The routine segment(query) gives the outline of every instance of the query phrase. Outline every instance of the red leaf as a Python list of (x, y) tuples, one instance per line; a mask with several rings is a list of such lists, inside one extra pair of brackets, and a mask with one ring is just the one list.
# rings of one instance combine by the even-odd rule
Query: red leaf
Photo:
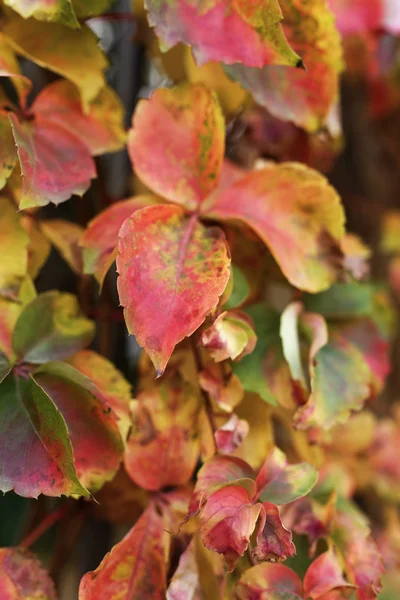
[(125, 221), (120, 231), (117, 267), (119, 273), (118, 290), (129, 332), (135, 335), (140, 346), (144, 347), (154, 364), (158, 375), (162, 374), (176, 344), (196, 330), (215, 306), (228, 281), (230, 260), (229, 251), (223, 232), (218, 228), (207, 228), (198, 222), (196, 215), (188, 216), (179, 206), (159, 205), (142, 209)]
[(220, 453), (225, 454), (231, 454), (242, 444), (243, 440), (249, 433), (249, 425), (247, 421), (243, 419), (239, 419), (237, 415), (233, 413), (225, 424), (219, 428), (214, 434), (217, 447)]
[(171, 89), (159, 89), (154, 92), (149, 100), (141, 100), (135, 111), (128, 140), (128, 151), (136, 173), (139, 177), (150, 189), (167, 199), (191, 209), (196, 209), (208, 194), (213, 191), (218, 183), (223, 162), (225, 135), (224, 121), (220, 107), (216, 98), (208, 88), (201, 84), (185, 84)]
[(49, 122), (43, 117), (36, 117), (34, 122), (20, 121), (15, 114), (10, 113), (9, 117), (12, 124), (14, 139), (18, 149), (18, 155), (23, 178), (22, 195), (20, 202), (20, 209), (36, 206), (43, 206), (51, 202), (57, 204), (69, 199), (72, 194), (83, 195), (90, 185), (91, 181), (96, 175), (95, 165), (86, 146), (74, 135), (58, 125)]
[(39, 560), (31, 553), (19, 548), (2, 548), (0, 551), (0, 594), (1, 600), (56, 600), (56, 594), (54, 585), (48, 574), (42, 566)]
[(304, 587), (305, 597), (313, 600), (317, 600), (326, 594), (338, 588), (354, 587), (343, 578), (343, 571), (339, 561), (333, 550), (330, 549), (319, 556), (313, 562), (308, 569), (304, 578)]
[(167, 381), (140, 395), (133, 413), (133, 429), (128, 441), (125, 456), (125, 466), (132, 480), (145, 489), (155, 491), (167, 486), (180, 485), (186, 484), (193, 473), (199, 454), (199, 440), (197, 430), (197, 422), (199, 410), (199, 401), (192, 387), (177, 380), (166, 379)]
[(296, 553), (296, 549), (292, 539), (292, 534), (289, 530), (285, 528), (281, 520), (278, 507), (268, 502), (264, 502), (261, 507), (260, 516), (260, 520), (257, 531), (257, 544), (253, 551), (255, 558), (260, 561), (269, 560), (277, 561), (284, 560), (289, 557), (293, 557)]
[(283, 163), (249, 173), (221, 192), (216, 192), (202, 208), (202, 212), (208, 217), (224, 220), (238, 220), (247, 224), (259, 235), (269, 248), (289, 282), (301, 289), (314, 292), (328, 288), (336, 279), (342, 268), (342, 255), (340, 247), (340, 239), (344, 233), (344, 214), (339, 197), (324, 177), (315, 171), (297, 163)]
[(217, 0), (211, 3), (199, 5), (183, 0), (174, 0), (170, 2), (157, 2), (150, 0), (146, 5), (150, 25), (155, 28), (157, 35), (162, 41), (164, 48), (168, 49), (180, 41), (192, 46), (197, 63), (202, 64), (210, 60), (228, 63), (243, 63), (250, 66), (259, 67), (269, 63), (286, 64), (294, 66), (298, 63), (298, 57), (289, 46), (281, 28), (282, 13), (276, 0), (270, 0), (267, 5), (249, 4), (242, 2), (230, 3), (226, 0)]
[(236, 593), (238, 600), (302, 600), (303, 596), (303, 587), (299, 576), (289, 568), (280, 564), (263, 563), (246, 570), (238, 582), (236, 589)]
[(213, 325), (204, 331), (201, 336), (201, 342), (203, 346), (207, 348), (213, 359), (217, 362), (225, 360), (229, 358), (238, 361), (245, 356), (252, 353), (257, 343), (257, 337), (252, 327), (253, 323), (248, 315), (240, 311), (225, 311), (218, 316)]
[(94, 274), (101, 285), (108, 270), (115, 259), (117, 252), (118, 234), (123, 222), (137, 210), (144, 207), (157, 203), (156, 197), (149, 195), (140, 195), (129, 199), (114, 203), (108, 208), (99, 214), (90, 221), (85, 231), (81, 241), (83, 248), (84, 272), (88, 274)]
[(163, 521), (151, 503), (130, 532), (105, 557), (96, 570), (88, 573), (82, 579), (79, 590), (79, 600), (131, 600), (135, 598), (142, 600), (164, 600), (166, 587), (166, 558), (169, 547), (169, 535), (165, 530)]
[(39, 93), (32, 106), (32, 110), (36, 116), (40, 116), (49, 123), (59, 126), (75, 135), (88, 149), (92, 156), (98, 155), (123, 149), (126, 137), (123, 126), (123, 107), (118, 97), (110, 87), (104, 87), (96, 98), (91, 102), (87, 111), (83, 112), (79, 91), (73, 84), (66, 80), (59, 80), (47, 86)]
[(254, 530), (261, 508), (260, 504), (253, 505), (247, 490), (239, 485), (228, 485), (212, 493), (200, 513), (200, 532), (204, 545), (209, 549), (223, 554), (228, 564), (229, 570), (233, 570), (236, 560), (243, 555), (249, 545), (250, 537)]

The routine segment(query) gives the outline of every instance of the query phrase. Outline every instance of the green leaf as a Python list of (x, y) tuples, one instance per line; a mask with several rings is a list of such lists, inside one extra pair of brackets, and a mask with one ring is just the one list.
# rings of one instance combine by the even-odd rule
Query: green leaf
[(327, 290), (317, 294), (305, 294), (302, 299), (305, 309), (311, 312), (316, 312), (329, 319), (341, 319), (370, 315), (374, 308), (374, 299), (376, 291), (375, 286), (369, 284), (353, 282), (355, 283), (338, 283), (334, 284)]
[(53, 360), (61, 360), (67, 358), (90, 343), (94, 334), (94, 323), (81, 315), (76, 298), (72, 295), (55, 291), (51, 291), (40, 295), (26, 306), (17, 321), (13, 335), (13, 347), (15, 354), (26, 362), (38, 364)]

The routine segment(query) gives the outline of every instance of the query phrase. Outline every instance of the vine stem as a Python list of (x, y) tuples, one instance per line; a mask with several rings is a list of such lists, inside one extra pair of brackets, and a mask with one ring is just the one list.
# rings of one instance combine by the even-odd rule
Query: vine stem
[(64, 504), (57, 509), (53, 512), (49, 514), (30, 532), (20, 544), (21, 547), (27, 549), (31, 547), (45, 532), (62, 519), (67, 515), (71, 508), (69, 504)]
[[(201, 392), (202, 396), (204, 400), (206, 410), (209, 421), (213, 434), (214, 444), (215, 448), (215, 452), (217, 453), (217, 449), (214, 435), (218, 428), (216, 424), (212, 406), (209, 396), (205, 393), (203, 389), (199, 385)], [(203, 365), (201, 356), (198, 348), (192, 336), (190, 340), (195, 361), (198, 373), (200, 373), (203, 369)]]

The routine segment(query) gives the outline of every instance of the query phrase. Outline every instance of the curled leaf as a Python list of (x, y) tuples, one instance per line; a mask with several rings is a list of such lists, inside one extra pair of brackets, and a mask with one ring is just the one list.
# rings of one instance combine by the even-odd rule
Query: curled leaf
[(246, 313), (235, 311), (225, 311), (218, 316), (211, 327), (204, 331), (201, 336), (201, 342), (203, 346), (207, 348), (213, 359), (217, 362), (225, 360), (229, 358), (238, 361), (245, 356), (253, 351), (256, 345), (257, 339), (256, 335), (253, 329), (251, 320)]

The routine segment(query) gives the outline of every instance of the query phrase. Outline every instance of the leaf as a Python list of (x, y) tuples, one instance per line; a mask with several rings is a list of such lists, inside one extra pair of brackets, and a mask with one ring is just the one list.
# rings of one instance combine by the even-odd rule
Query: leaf
[(222, 454), (231, 454), (239, 447), (240, 447), (243, 441), (249, 433), (249, 425), (247, 421), (243, 419), (239, 419), (237, 415), (234, 412), (225, 423), (218, 429), (214, 433), (217, 449)]
[(252, 552), (255, 558), (260, 561), (267, 560), (278, 561), (283, 560), (296, 554), (296, 549), (292, 539), (292, 535), (290, 531), (284, 527), (281, 520), (278, 507), (265, 501), (262, 505), (260, 513), (260, 522), (257, 530), (256, 545)]
[(211, 356), (216, 362), (220, 362), (229, 358), (238, 361), (248, 354), (252, 354), (257, 342), (257, 337), (252, 327), (252, 322), (246, 313), (239, 311), (225, 311), (219, 315), (212, 325), (201, 334), (201, 343), (207, 349)]
[(315, 600), (338, 588), (354, 587), (343, 578), (343, 571), (335, 552), (331, 549), (319, 556), (315, 559), (306, 572), (304, 579), (304, 585), (305, 597)]
[(309, 295), (305, 295), (302, 300), (307, 311), (316, 312), (328, 319), (346, 319), (368, 315), (372, 313), (374, 309), (374, 300), (376, 289), (373, 285), (364, 283), (353, 282), (351, 283), (337, 283), (333, 285), (327, 290), (318, 294)]
[(0, 262), (0, 294), (14, 299), (18, 296), (19, 288), (23, 279), (27, 275), (28, 261), (28, 244), (29, 240), (27, 235), (20, 223), (20, 219), (15, 205), (6, 197), (0, 197), (0, 250), (2, 258)]
[(112, 6), (115, 0), (72, 0), (72, 4), (76, 14), (79, 18), (84, 19), (88, 17), (100, 15)]
[(232, 413), (233, 409), (242, 401), (244, 395), (244, 391), (239, 379), (236, 375), (232, 374), (225, 378), (221, 373), (219, 368), (215, 368), (209, 365), (207, 369), (199, 372), (199, 386), (208, 394), (211, 401), (216, 412)]
[(50, 2), (45, 0), (5, 0), (5, 4), (16, 11), (25, 19), (32, 17), (41, 21), (45, 21), (58, 22), (72, 28), (79, 28), (79, 23), (77, 20), (70, 0), (50, 0)]
[(80, 372), (69, 365), (61, 362), (50, 362), (35, 371), (33, 375), (34, 380), (44, 391), (64, 417), (68, 430), (73, 450), (75, 467), (80, 481), (93, 492), (97, 491), (105, 482), (113, 479), (121, 463), (123, 446), (115, 418), (109, 405), (102, 399), (94, 395), (91, 382), (87, 382)]
[(154, 0), (147, 0), (146, 5), (150, 26), (155, 28), (157, 36), (161, 41), (163, 50), (167, 50), (179, 42), (183, 42), (191, 46), (197, 63), (202, 64), (210, 60), (219, 61), (230, 64), (239, 62), (250, 66), (259, 67), (270, 63), (297, 65), (299, 59), (288, 44), (281, 27), (282, 13), (277, 1), (273, 0), (265, 6), (247, 5), (243, 2), (232, 5), (223, 0), (217, 0), (200, 5), (194, 4), (184, 0), (174, 0), (168, 3), (161, 3)]
[(288, 503), (309, 493), (316, 483), (318, 478), (318, 472), (309, 464), (304, 462), (293, 465), (288, 464), (285, 454), (279, 449), (276, 446), (269, 454), (256, 478), (257, 489), (259, 497), (262, 502), (271, 502), (279, 505)]
[(28, 273), (31, 278), (35, 279), (46, 262), (50, 254), (51, 246), (48, 240), (44, 235), (39, 227), (39, 221), (32, 217), (27, 213), (21, 215), (20, 220), (21, 225), (25, 230), (29, 237), (28, 254)]
[(239, 581), (236, 588), (236, 593), (238, 600), (302, 600), (303, 596), (303, 587), (299, 576), (291, 569), (284, 565), (269, 563), (263, 563), (249, 569), (244, 572)]
[(200, 513), (200, 532), (204, 545), (209, 549), (223, 554), (228, 566), (229, 571), (232, 571), (238, 558), (243, 555), (249, 544), (250, 538), (255, 528), (261, 508), (260, 504), (252, 505), (247, 489), (238, 485), (230, 485), (217, 490), (211, 494)]
[(232, 363), (232, 370), (239, 378), (245, 390), (259, 394), (263, 400), (272, 405), (277, 405), (278, 401), (284, 406), (287, 398), (292, 399), (292, 386), (289, 368), (283, 356), (282, 344), (279, 334), (280, 315), (265, 304), (256, 304), (246, 310), (254, 324), (255, 333), (257, 337), (257, 344), (254, 351), (238, 363)]
[(46, 23), (30, 19), (25, 20), (14, 15), (4, 22), (2, 31), (7, 41), (17, 54), (20, 54), (31, 60), (40, 66), (48, 69), (64, 77), (76, 85), (80, 92), (84, 108), (88, 108), (89, 103), (94, 100), (105, 84), (104, 71), (108, 64), (106, 59), (98, 44), (95, 34), (85, 25), (78, 30), (69, 29), (58, 23)]
[(342, 267), (342, 256), (339, 243), (344, 233), (344, 214), (339, 197), (324, 177), (315, 171), (298, 163), (283, 163), (252, 172), (240, 179), (221, 192), (216, 192), (202, 208), (202, 212), (208, 217), (225, 220), (239, 220), (251, 227), (267, 245), (289, 282), (300, 289), (311, 292), (318, 292), (327, 288), (335, 281)]
[(15, 326), (25, 304), (32, 299), (28, 298), (26, 292), (30, 288), (34, 290), (33, 285), (27, 278), (23, 281), (19, 291), (18, 297), (13, 300), (4, 298), (0, 296), (0, 352), (5, 354), (12, 363), (15, 359), (15, 356), (12, 345), (12, 337)]
[(136, 173), (141, 180), (154, 192), (173, 202), (180, 204), (191, 210), (195, 210), (209, 193), (213, 191), (218, 184), (223, 160), (225, 140), (225, 128), (224, 119), (218, 101), (211, 91), (201, 84), (184, 84), (171, 89), (159, 89), (154, 92), (149, 100), (140, 100), (133, 116), (132, 126), (128, 138), (128, 151)]
[[(0, 189), (2, 189), (5, 185), (14, 168), (17, 161), (17, 154), (13, 135), (7, 111), (0, 110), (0, 137), (2, 142), (0, 152)], [(1, 69), (1, 62), (0, 67)]]
[(156, 197), (149, 195), (141, 195), (114, 203), (91, 220), (88, 225), (81, 240), (81, 244), (83, 248), (84, 272), (87, 274), (95, 274), (96, 278), (101, 286), (108, 270), (115, 258), (117, 250), (118, 234), (123, 222), (137, 210), (143, 207), (158, 203)]
[(336, 24), (340, 32), (345, 35), (358, 33), (378, 29), (382, 26), (383, 7), (387, 0), (370, 0), (366, 3), (358, 0), (342, 0), (338, 3), (333, 0), (328, 0), (328, 4), (335, 15)]
[(43, 567), (39, 560), (31, 553), (20, 548), (2, 548), (0, 551), (0, 595), (3, 600), (57, 600), (54, 584), (47, 572)]
[(305, 70), (276, 65), (265, 66), (261, 69), (254, 69), (254, 65), (238, 64), (226, 67), (228, 74), (251, 92), (256, 102), (280, 119), (292, 121), (297, 125), (310, 131), (316, 131), (328, 123), (330, 113), (337, 99), (339, 74), (342, 69), (342, 52), (339, 34), (335, 27), (333, 14), (328, 8), (326, 0), (313, 0), (309, 2), (293, 2), (293, 0), (279, 0), (284, 19), (284, 31), (290, 44), (301, 57)]
[(0, 488), (4, 493), (12, 489), (19, 495), (36, 498), (41, 493), (51, 496), (70, 495), (88, 495), (87, 491), (78, 480), (74, 465), (72, 449), (67, 427), (64, 418), (47, 394), (30, 378), (22, 378), (10, 373), (0, 385), (0, 421), (2, 425), (2, 434), (0, 438), (0, 453), (2, 468), (0, 475)]
[(112, 548), (111, 552), (107, 554), (96, 570), (86, 574), (81, 581), (79, 589), (79, 600), (129, 600), (136, 598), (143, 600), (164, 600), (166, 588), (166, 557), (168, 552), (170, 535), (166, 530), (162, 519), (158, 514), (154, 505), (150, 504), (135, 525), (122, 540)]
[(249, 425), (249, 432), (235, 452), (235, 456), (239, 457), (246, 461), (253, 469), (258, 470), (264, 462), (265, 457), (274, 445), (274, 437), (273, 426), (271, 416), (271, 410), (268, 404), (257, 395), (248, 393), (235, 411), (239, 418), (247, 421)]
[(10, 118), (22, 175), (22, 196), (20, 200), (20, 208), (24, 209), (36, 206), (44, 206), (51, 202), (56, 205), (70, 198), (71, 194), (83, 195), (90, 185), (92, 178), (96, 177), (95, 165), (85, 145), (75, 136), (63, 128), (48, 121), (44, 118), (36, 117), (34, 123), (27, 121), (20, 121), (16, 115), (10, 113)]
[(137, 405), (133, 411), (133, 423), (125, 454), (125, 466), (128, 473), (135, 483), (147, 490), (156, 491), (164, 487), (186, 484), (192, 475), (198, 459), (200, 447), (198, 433), (197, 421), (200, 407), (198, 398), (191, 387), (178, 379), (169, 380), (139, 395)]
[(31, 90), (32, 86), (31, 81), (26, 77), (22, 75), (18, 61), (10, 44), (6, 37), (0, 32), (0, 77), (10, 77), (13, 84), (16, 90), (21, 108), (26, 108), (27, 97)]
[(370, 394), (370, 374), (368, 366), (359, 350), (339, 333), (335, 335), (330, 334), (330, 338), (327, 344), (318, 350), (314, 357), (311, 375), (311, 394), (307, 403), (297, 411), (295, 418), (296, 426), (300, 428), (319, 427), (327, 430), (337, 423), (342, 423), (346, 421), (353, 410), (360, 410)]
[(108, 86), (102, 88), (98, 95), (92, 100), (86, 112), (83, 111), (78, 88), (70, 82), (65, 80), (58, 80), (44, 88), (35, 99), (31, 110), (36, 114), (44, 117), (46, 121), (62, 127), (79, 138), (87, 147), (92, 156), (118, 151), (124, 147), (126, 139), (123, 122), (124, 116), (124, 108), (119, 98), (112, 88)]
[(80, 241), (84, 232), (83, 228), (77, 224), (59, 219), (45, 220), (40, 222), (40, 228), (43, 233), (56, 248), (67, 263), (76, 274), (81, 274), (83, 270), (82, 251), (80, 245)]
[(76, 298), (72, 295), (55, 291), (51, 291), (41, 294), (26, 306), (17, 320), (13, 335), (13, 348), (15, 353), (26, 362), (38, 364), (53, 360), (61, 360), (70, 356), (90, 343), (94, 333), (94, 326), (92, 322), (81, 315)]
[[(131, 426), (131, 420), (129, 411), (129, 407), (132, 397), (131, 385), (124, 377), (120, 371), (108, 360), (104, 357), (91, 350), (81, 350), (68, 359), (68, 363), (91, 380), (100, 392), (100, 398), (105, 400), (118, 417), (118, 424), (121, 434), (122, 440), (126, 439), (128, 431)], [(92, 392), (98, 397), (95, 391)]]
[(159, 205), (139, 210), (123, 223), (119, 236), (119, 254), (117, 261), (119, 295), (129, 332), (135, 335), (139, 345), (145, 348), (155, 367), (158, 375), (162, 374), (176, 344), (196, 330), (215, 306), (228, 281), (230, 260), (229, 251), (223, 232), (218, 227), (207, 228), (198, 222), (196, 215), (188, 216), (179, 206)]
[(178, 566), (169, 584), (166, 594), (166, 600), (201, 600), (204, 598), (200, 581), (199, 568), (197, 561), (195, 541), (193, 539), (180, 557)]
[(249, 297), (251, 292), (249, 284), (245, 276), (241, 270), (233, 264), (232, 265), (231, 270), (233, 282), (232, 289), (231, 293), (228, 299), (224, 304), (224, 307), (229, 310), (236, 308), (242, 305)]

